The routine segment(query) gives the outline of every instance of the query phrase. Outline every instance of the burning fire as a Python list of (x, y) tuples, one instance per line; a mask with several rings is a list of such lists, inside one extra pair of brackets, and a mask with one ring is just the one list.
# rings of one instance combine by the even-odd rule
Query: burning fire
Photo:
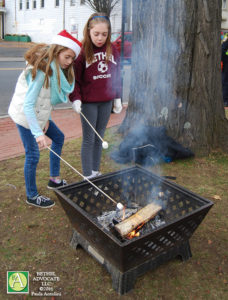
[(142, 228), (141, 227), (146, 223), (144, 222), (142, 223), (135, 229), (129, 233), (127, 233), (129, 234), (125, 237), (130, 240), (131, 239), (134, 237), (136, 237), (140, 236), (140, 232), (138, 231)]

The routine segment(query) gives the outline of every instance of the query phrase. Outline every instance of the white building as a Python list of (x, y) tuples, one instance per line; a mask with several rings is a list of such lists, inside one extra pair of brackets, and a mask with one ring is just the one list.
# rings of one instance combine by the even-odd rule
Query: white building
[(4, 30), (5, 20), (6, 9), (5, 6), (5, 2), (4, 0), (0, 0), (0, 38), (2, 38)]
[[(46, 42), (48, 43), (52, 36), (63, 29), (67, 29), (71, 33), (80, 40), (82, 39), (82, 34), (85, 23), (88, 18), (93, 11), (85, 4), (85, 0), (0, 0), (0, 39), (4, 37), (5, 34), (25, 34), (29, 35), (33, 42)], [(114, 9), (111, 14), (112, 31), (117, 32), (121, 31), (121, 26), (122, 0), (119, 3)], [(222, 16), (221, 31), (228, 34), (228, 0), (222, 0)], [(131, 15), (131, 0), (124, 0), (127, 5), (127, 12), (128, 16)], [(129, 19), (127, 19), (127, 23), (125, 27), (125, 31), (131, 30), (131, 25)]]
[[(80, 40), (82, 39), (84, 26), (89, 17), (94, 12), (85, 4), (85, 0), (4, 0), (4, 21), (3, 25), (0, 29), (0, 37), (4, 34), (28, 34), (33, 42), (45, 42), (47, 43), (51, 40), (52, 36), (64, 29), (68, 31), (74, 36)], [(122, 1), (120, 1), (113, 10), (110, 17), (112, 28), (112, 32), (117, 32), (121, 31), (121, 23)], [(130, 4), (131, 0), (128, 1)]]

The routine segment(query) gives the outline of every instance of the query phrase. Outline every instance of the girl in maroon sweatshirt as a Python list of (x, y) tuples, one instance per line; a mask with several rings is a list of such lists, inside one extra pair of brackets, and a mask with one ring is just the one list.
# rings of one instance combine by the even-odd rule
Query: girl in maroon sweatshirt
[[(111, 43), (111, 26), (109, 18), (103, 13), (94, 13), (88, 20), (84, 29), (84, 38), (82, 42), (82, 50), (74, 64), (75, 78), (76, 82), (74, 91), (70, 94), (70, 100), (73, 102), (72, 107), (78, 113), (82, 112), (99, 134), (103, 138), (112, 108), (114, 102), (113, 112), (120, 113), (122, 109), (121, 98), (120, 58), (116, 48)], [(83, 138), (81, 152), (83, 175), (89, 179), (100, 175), (99, 169), (102, 151), (102, 142), (81, 115), (82, 130), (83, 132)]]

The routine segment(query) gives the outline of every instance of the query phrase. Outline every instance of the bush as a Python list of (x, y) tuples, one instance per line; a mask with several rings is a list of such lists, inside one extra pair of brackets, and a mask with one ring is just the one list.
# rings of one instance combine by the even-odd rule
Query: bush
[(31, 38), (27, 35), (20, 35), (19, 37), (19, 41), (24, 42), (31, 42)]
[(7, 34), (4, 36), (4, 40), (7, 41), (14, 41), (27, 42), (31, 42), (31, 38), (27, 35), (10, 34)]
[(7, 34), (4, 36), (4, 40), (9, 41), (19, 41), (19, 36), (14, 34)]

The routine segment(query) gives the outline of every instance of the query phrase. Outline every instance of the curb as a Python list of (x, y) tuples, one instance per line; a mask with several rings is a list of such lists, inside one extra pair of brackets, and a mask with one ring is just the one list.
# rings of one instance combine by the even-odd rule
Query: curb
[(4, 47), (8, 48), (6, 47), (19, 48), (29, 48), (35, 44), (37, 43), (31, 42), (17, 42), (11, 41), (13, 42), (2, 40), (0, 38), (0, 47)]

